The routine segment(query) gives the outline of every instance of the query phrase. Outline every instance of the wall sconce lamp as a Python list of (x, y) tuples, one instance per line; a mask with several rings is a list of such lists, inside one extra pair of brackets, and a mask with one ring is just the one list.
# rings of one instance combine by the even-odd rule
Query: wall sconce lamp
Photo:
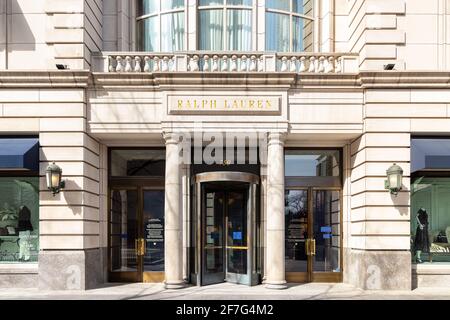
[(62, 190), (61, 189), (65, 188), (65, 181), (61, 181), (62, 175), (62, 169), (57, 165), (54, 162), (46, 168), (46, 176), (47, 188), (51, 191), (52, 191), (54, 197), (58, 193)]
[(402, 188), (403, 173), (403, 169), (399, 166), (397, 164), (393, 164), (387, 171), (387, 179), (385, 182), (385, 189), (390, 191), (390, 193), (396, 196), (397, 196), (399, 192)]

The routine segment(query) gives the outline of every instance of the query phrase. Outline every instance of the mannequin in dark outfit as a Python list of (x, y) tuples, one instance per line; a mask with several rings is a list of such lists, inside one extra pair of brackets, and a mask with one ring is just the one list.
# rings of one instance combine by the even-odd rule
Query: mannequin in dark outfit
[(418, 263), (422, 263), (421, 256), (422, 252), (429, 253), (430, 245), (428, 228), (429, 224), (428, 219), (428, 215), (427, 211), (422, 207), (417, 213), (416, 220), (418, 225), (416, 231), (414, 243), (414, 247), (416, 254), (416, 260)]

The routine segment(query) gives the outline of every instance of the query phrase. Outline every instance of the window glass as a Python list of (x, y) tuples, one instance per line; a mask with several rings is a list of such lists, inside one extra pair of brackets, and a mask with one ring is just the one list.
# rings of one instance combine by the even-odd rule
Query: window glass
[(316, 272), (340, 272), (340, 198), (340, 191), (318, 190), (313, 190), (313, 233), (316, 244), (316, 250), (313, 263), (313, 270)]
[(184, 7), (184, 0), (162, 0), (161, 3), (161, 10), (163, 11), (182, 8)]
[[(253, 2), (250, 0), (228, 0), (226, 1), (200, 1), (200, 6), (205, 6), (212, 5), (222, 7), (219, 9), (201, 9), (199, 13), (199, 44), (200, 50), (227, 50), (250, 51), (252, 46), (252, 11), (247, 7), (251, 7)], [(235, 8), (239, 6), (243, 8)]]
[(286, 11), (290, 11), (290, 2), (293, 0), (266, 0), (266, 8), (280, 10)]
[(155, 149), (129, 150), (120, 150), (116, 149), (111, 151), (111, 174), (113, 177), (146, 176), (157, 176), (161, 177), (165, 176), (165, 150)]
[(199, 2), (199, 6), (215, 6), (222, 5), (224, 4), (223, 0), (200, 0)]
[(2, 177), (0, 180), (0, 263), (26, 263), (38, 261), (39, 245), (39, 177)]
[(137, 28), (138, 38), (140, 39), (139, 46), (140, 46), (139, 50), (144, 51), (159, 51), (159, 40), (158, 25), (159, 19), (156, 15), (155, 17), (151, 17), (143, 20), (139, 20), (137, 23), (138, 27)]
[(286, 177), (324, 177), (329, 176), (336, 177), (340, 176), (340, 152), (337, 150), (286, 150), (285, 155), (285, 173)]
[(450, 178), (446, 177), (415, 177), (411, 186), (411, 246), (413, 261), (417, 263), (445, 262), (450, 263)]
[(200, 50), (223, 50), (223, 10), (200, 10)]
[(185, 22), (185, 16), (184, 12), (179, 12), (177, 13), (165, 14), (161, 16), (163, 28), (161, 28), (161, 51), (165, 52), (178, 51), (183, 50), (184, 46)]
[(414, 172), (423, 170), (428, 171), (433, 170), (437, 170), (450, 169), (450, 139), (416, 138), (411, 140), (411, 171)]
[(313, 21), (312, 0), (287, 0), (283, 1), (277, 0), (266, 0), (266, 50), (280, 52), (291, 52), (313, 51), (313, 39), (312, 35)]
[[(142, 1), (138, 1), (137, 7), (138, 15), (139, 16), (156, 13), (157, 12), (159, 11), (159, 4), (160, 0), (140, 0)], [(171, 1), (166, 1), (169, 2)]]
[(290, 45), (290, 38), (289, 15), (282, 14), (270, 12), (267, 12), (266, 19), (266, 49), (269, 51), (285, 52), (289, 51)]
[(286, 190), (285, 195), (285, 265), (286, 272), (307, 272), (307, 265), (308, 261), (306, 253), (306, 241), (308, 238), (308, 190)]
[[(185, 42), (185, 21), (184, 0), (155, 0), (151, 1), (147, 0), (138, 1), (137, 37), (138, 46), (138, 51), (158, 52), (167, 52), (180, 51), (184, 50)], [(151, 15), (146, 17), (142, 18), (143, 15)]]
[(144, 236), (146, 244), (146, 250), (144, 258), (144, 271), (153, 272), (164, 272), (165, 268), (164, 245), (164, 231), (165, 219), (164, 215), (165, 191), (146, 191), (143, 193), (144, 203), (143, 213), (144, 225)]
[(227, 27), (227, 31), (228, 49), (231, 50), (250, 51), (252, 43), (252, 14), (251, 10), (228, 9), (227, 12), (227, 19), (228, 23)]
[(248, 6), (252, 6), (253, 4), (253, 0), (227, 0), (227, 4), (230, 5), (237, 5)]

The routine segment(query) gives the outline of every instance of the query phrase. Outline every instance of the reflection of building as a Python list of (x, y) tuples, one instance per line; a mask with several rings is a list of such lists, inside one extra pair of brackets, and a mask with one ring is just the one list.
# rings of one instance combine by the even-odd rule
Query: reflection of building
[[(232, 1), (185, 0), (175, 1), (61, 1), (3, 1), (0, 5), (0, 26), (8, 25), (8, 35), (0, 28), (0, 265), (0, 285), (15, 287), (31, 286), (46, 289), (66, 289), (78, 269), (81, 290), (109, 281), (165, 281), (173, 288), (188, 283), (208, 283), (225, 278), (228, 256), (238, 257), (249, 273), (235, 272), (228, 280), (250, 284), (263, 282), (272, 287), (282, 287), (286, 281), (340, 281), (371, 289), (408, 289), (414, 286), (448, 285), (450, 274), (448, 255), (448, 207), (449, 133), (448, 102), (449, 40), (444, 37), (449, 21), (448, 1), (391, 0), (387, 1), (323, 0), (288, 1), (254, 0)], [(178, 166), (179, 131), (195, 137), (194, 133), (237, 133), (244, 135), (257, 131), (269, 141), (261, 147), (269, 160), (235, 165), (226, 154), (218, 162)], [(249, 243), (233, 245), (233, 228), (215, 212), (203, 213), (204, 187), (214, 185), (228, 192), (239, 189), (247, 206), (239, 212), (248, 228)], [(430, 217), (430, 255), (424, 254), (419, 265), (410, 248), (417, 229), (415, 214), (423, 206)], [(18, 218), (21, 205), (30, 209), (30, 259), (20, 259)], [(62, 168), (66, 187), (55, 197), (46, 190), (45, 168), (54, 161)], [(395, 162), (404, 169), (403, 189), (396, 198), (385, 191), (386, 170)], [(286, 214), (284, 195), (299, 194), (304, 210), (301, 222)], [(160, 219), (164, 227), (162, 242), (148, 241), (145, 227), (148, 219)], [(291, 254), (285, 232), (300, 224), (299, 255)], [(219, 238), (211, 249), (201, 241), (208, 236)], [(203, 234), (208, 224), (222, 233)], [(209, 258), (216, 274), (202, 265)], [(372, 281), (373, 270), (379, 270), (380, 281)]]

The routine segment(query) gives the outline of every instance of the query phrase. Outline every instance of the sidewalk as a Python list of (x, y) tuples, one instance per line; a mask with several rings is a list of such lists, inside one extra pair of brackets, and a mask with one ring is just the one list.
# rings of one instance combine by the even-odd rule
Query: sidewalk
[(364, 291), (347, 284), (321, 284), (315, 283), (290, 285), (288, 289), (279, 291), (267, 289), (263, 286), (249, 287), (225, 283), (206, 287), (190, 287), (179, 290), (165, 290), (162, 284), (138, 284), (108, 284), (101, 288), (89, 291), (53, 292), (46, 292), (35, 289), (0, 289), (0, 300), (16, 299), (45, 300), (272, 300), (330, 300), (353, 299), (361, 300), (374, 299), (395, 299), (422, 300), (429, 299), (450, 300), (450, 288), (437, 288), (417, 289), (413, 291)]

